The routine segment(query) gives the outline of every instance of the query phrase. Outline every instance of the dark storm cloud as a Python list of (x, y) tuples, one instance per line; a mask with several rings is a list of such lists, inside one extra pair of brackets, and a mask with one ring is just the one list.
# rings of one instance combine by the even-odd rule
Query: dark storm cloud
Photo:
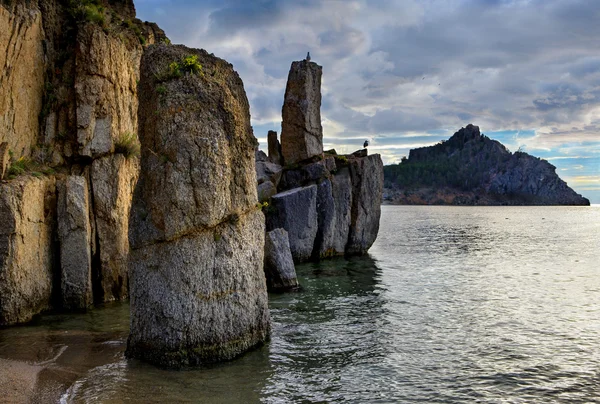
[[(324, 70), (322, 115), (326, 142), (342, 147), (345, 138), (350, 149), (363, 137), (372, 140), (387, 161), (397, 160), (409, 144), (440, 140), (426, 135), (437, 132), (447, 137), (469, 122), (477, 124), (486, 132), (530, 130), (534, 135), (518, 139), (527, 149), (544, 151), (559, 157), (573, 152), (584, 142), (599, 141), (600, 122), (600, 1), (591, 0), (262, 0), (188, 1), (184, 0), (136, 0), (140, 18), (159, 22), (175, 42), (204, 48), (231, 62), (243, 78), (248, 96), (257, 137), (264, 138), (266, 128), (279, 130), (285, 82), (291, 61), (303, 58), (308, 50)], [(600, 167), (585, 166), (593, 170), (592, 175), (600, 175)]]

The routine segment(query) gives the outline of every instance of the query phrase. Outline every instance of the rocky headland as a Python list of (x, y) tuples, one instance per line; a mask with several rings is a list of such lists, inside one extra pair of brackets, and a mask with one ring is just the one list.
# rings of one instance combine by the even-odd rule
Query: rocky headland
[(458, 131), (448, 140), (433, 146), (414, 149), (410, 151), (409, 157), (400, 163), (384, 167), (385, 179), (384, 203), (395, 204), (425, 205), (590, 205), (589, 201), (571, 189), (556, 173), (556, 168), (547, 161), (520, 151), (512, 153), (499, 142), (491, 139), (480, 133), (479, 127), (470, 124)]
[(383, 165), (379, 155), (368, 155), (365, 149), (346, 156), (324, 150), (320, 113), (322, 68), (308, 59), (292, 63), (284, 99), (281, 143), (276, 132), (269, 132), (269, 156), (258, 150), (250, 121), (250, 111), (242, 81), (229, 63), (201, 50), (172, 45), (158, 26), (136, 19), (132, 0), (1, 0), (0, 9), (0, 133), (0, 327), (26, 323), (47, 310), (84, 311), (99, 303), (131, 299), (131, 328), (126, 355), (164, 366), (179, 367), (231, 359), (268, 339), (270, 329), (267, 289), (279, 291), (298, 288), (294, 263), (337, 256), (365, 254), (377, 237), (383, 186)]

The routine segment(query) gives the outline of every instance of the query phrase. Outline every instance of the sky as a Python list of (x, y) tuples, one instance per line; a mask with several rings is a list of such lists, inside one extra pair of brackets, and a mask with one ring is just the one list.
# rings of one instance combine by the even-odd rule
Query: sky
[(321, 111), (325, 149), (335, 148), (339, 153), (349, 153), (362, 148), (363, 140), (370, 139), (369, 151), (381, 154), (385, 164), (397, 163), (412, 148), (435, 144), (470, 123), (478, 125), (484, 134), (503, 143), (513, 152), (520, 148), (555, 165), (559, 176), (573, 188), (596, 204), (600, 202), (600, 1), (595, 0), (165, 0), (135, 0), (138, 18), (157, 22), (173, 42), (204, 49), (230, 62), (242, 78), (250, 104), (254, 133), (265, 150), (267, 130), (281, 130), (281, 113), (287, 76), (292, 61), (304, 59), (309, 50), (313, 61), (323, 66)]

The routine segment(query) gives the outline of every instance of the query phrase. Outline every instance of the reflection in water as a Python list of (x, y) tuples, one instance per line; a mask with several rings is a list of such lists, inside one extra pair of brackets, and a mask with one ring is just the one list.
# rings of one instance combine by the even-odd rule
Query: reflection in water
[(302, 291), (269, 296), (273, 326), (271, 342), (232, 362), (194, 370), (167, 371), (136, 361), (126, 361), (123, 355), (128, 329), (128, 305), (116, 304), (84, 314), (44, 316), (36, 325), (0, 330), (0, 356), (44, 365), (38, 384), (38, 401), (51, 402), (62, 396), (64, 402), (204, 402), (208, 403), (369, 402), (598, 402), (600, 394), (600, 248), (600, 208), (441, 207), (384, 207), (379, 237), (369, 256), (350, 260), (339, 259), (297, 266)]
[(263, 392), (264, 402), (303, 401), (326, 401), (357, 396), (370, 387), (361, 381), (368, 377), (371, 368), (383, 359), (386, 345), (382, 343), (382, 337), (385, 332), (384, 305), (380, 297), (381, 290), (377, 284), (381, 273), (374, 260), (367, 256), (348, 260), (337, 259), (316, 264), (306, 264), (296, 267), (303, 290), (298, 294), (271, 295), (271, 310), (273, 321), (273, 336), (270, 346), (273, 374)]

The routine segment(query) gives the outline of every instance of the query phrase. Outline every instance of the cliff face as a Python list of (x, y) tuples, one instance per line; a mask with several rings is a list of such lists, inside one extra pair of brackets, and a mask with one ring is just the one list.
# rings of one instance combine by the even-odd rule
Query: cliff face
[(37, 143), (40, 131), (40, 127), (38, 119), (42, 106), (44, 86), (44, 68), (31, 68), (44, 65), (44, 54), (43, 45), (44, 33), (41, 11), (37, 8), (30, 8), (22, 4), (16, 4), (10, 11), (6, 8), (0, 6), (0, 122), (0, 143), (7, 142), (10, 150), (18, 155), (29, 155)]
[[(139, 78), (139, 65), (145, 44), (165, 40), (164, 33), (153, 24), (143, 23), (135, 18), (135, 9), (131, 0), (92, 1), (16, 0), (0, 4), (0, 121), (0, 145), (5, 143), (10, 155), (7, 172), (0, 183), (3, 219), (0, 226), (0, 273), (0, 326), (29, 321), (32, 316), (49, 307), (84, 308), (92, 302), (90, 285), (96, 302), (127, 298), (128, 214), (139, 167), (137, 155), (137, 82)], [(67, 279), (77, 279), (76, 293), (69, 289)], [(77, 244), (77, 256), (70, 256)], [(32, 253), (40, 256), (27, 258)], [(58, 194), (61, 203), (55, 203)]]
[(385, 167), (386, 201), (393, 203), (414, 204), (519, 205), (589, 205), (589, 201), (572, 190), (556, 173), (556, 168), (546, 161), (522, 152), (511, 153), (500, 143), (481, 134), (477, 126), (469, 125), (456, 133), (447, 141), (434, 146), (415, 149), (411, 150), (408, 159), (399, 164)]

